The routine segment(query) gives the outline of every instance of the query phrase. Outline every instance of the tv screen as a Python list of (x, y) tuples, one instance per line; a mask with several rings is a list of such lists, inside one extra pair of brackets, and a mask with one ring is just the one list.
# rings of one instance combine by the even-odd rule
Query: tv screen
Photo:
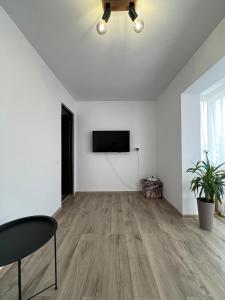
[(93, 152), (130, 152), (130, 132), (128, 131), (93, 131)]

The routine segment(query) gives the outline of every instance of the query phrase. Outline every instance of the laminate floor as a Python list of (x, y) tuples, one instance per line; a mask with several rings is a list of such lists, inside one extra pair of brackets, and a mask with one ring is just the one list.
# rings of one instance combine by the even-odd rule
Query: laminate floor
[[(225, 223), (215, 218), (213, 233), (199, 229), (197, 219), (183, 219), (165, 200), (146, 200), (141, 193), (78, 193), (75, 197), (71, 196), (64, 204), (63, 208), (56, 217), (59, 225), (57, 240), (58, 250), (58, 274), (59, 286), (58, 291), (51, 289), (36, 297), (37, 300), (148, 300), (152, 299), (181, 300), (225, 299)], [(54, 279), (53, 240), (22, 262), (23, 300), (52, 283)], [(0, 299), (17, 300), (17, 266), (15, 265), (0, 278)]]

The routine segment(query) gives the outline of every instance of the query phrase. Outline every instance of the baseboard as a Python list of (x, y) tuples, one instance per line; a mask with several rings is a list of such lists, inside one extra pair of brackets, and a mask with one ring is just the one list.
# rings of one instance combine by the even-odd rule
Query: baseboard
[(75, 197), (75, 195), (78, 193), (76, 192), (73, 194), (71, 194), (67, 196), (66, 197), (61, 204), (61, 208), (60, 206), (52, 216), (53, 218), (57, 217), (57, 216), (63, 208), (63, 206), (65, 203), (65, 202), (69, 200), (72, 196)]
[(174, 206), (164, 197), (163, 196), (163, 201), (164, 199), (166, 203), (175, 211), (176, 211), (176, 212), (179, 216), (183, 217), (182, 213)]
[(194, 215), (190, 214), (183, 214), (174, 206), (164, 197), (163, 199), (169, 204), (169, 206), (173, 208), (182, 218), (193, 219), (197, 219), (198, 217), (198, 215), (192, 214)]
[(193, 215), (195, 214), (191, 215), (187, 214), (186, 216), (186, 214), (181, 216), (184, 218), (191, 219), (198, 219), (199, 216), (197, 215)]
[(52, 216), (54, 218), (59, 214), (62, 209), (62, 204), (55, 212)]
[(133, 194), (137, 193), (141, 193), (142, 191), (140, 190), (141, 191), (136, 190), (138, 191), (133, 191), (134, 190), (130, 191), (80, 191), (76, 192), (77, 195), (82, 194), (104, 194), (111, 193), (120, 194), (118, 193), (126, 194), (135, 193)]

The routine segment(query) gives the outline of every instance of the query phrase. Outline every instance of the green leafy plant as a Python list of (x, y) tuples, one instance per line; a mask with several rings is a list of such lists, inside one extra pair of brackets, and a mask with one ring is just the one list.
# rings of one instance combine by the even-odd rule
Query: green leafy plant
[(208, 153), (209, 152), (205, 151), (206, 161), (198, 161), (194, 167), (187, 170), (188, 173), (191, 173), (197, 175), (192, 179), (190, 188), (200, 200), (210, 203), (214, 203), (214, 202), (218, 203), (219, 200), (220, 204), (224, 195), (225, 179), (225, 171), (221, 170), (221, 168), (224, 164), (224, 163), (217, 166), (216, 167), (211, 164), (208, 157)]

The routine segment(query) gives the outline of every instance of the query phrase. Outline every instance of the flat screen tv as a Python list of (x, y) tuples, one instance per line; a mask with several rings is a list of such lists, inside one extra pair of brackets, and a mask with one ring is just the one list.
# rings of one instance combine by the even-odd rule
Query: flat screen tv
[(128, 131), (93, 131), (93, 137), (92, 135), (93, 141), (93, 152), (130, 152), (130, 132)]

